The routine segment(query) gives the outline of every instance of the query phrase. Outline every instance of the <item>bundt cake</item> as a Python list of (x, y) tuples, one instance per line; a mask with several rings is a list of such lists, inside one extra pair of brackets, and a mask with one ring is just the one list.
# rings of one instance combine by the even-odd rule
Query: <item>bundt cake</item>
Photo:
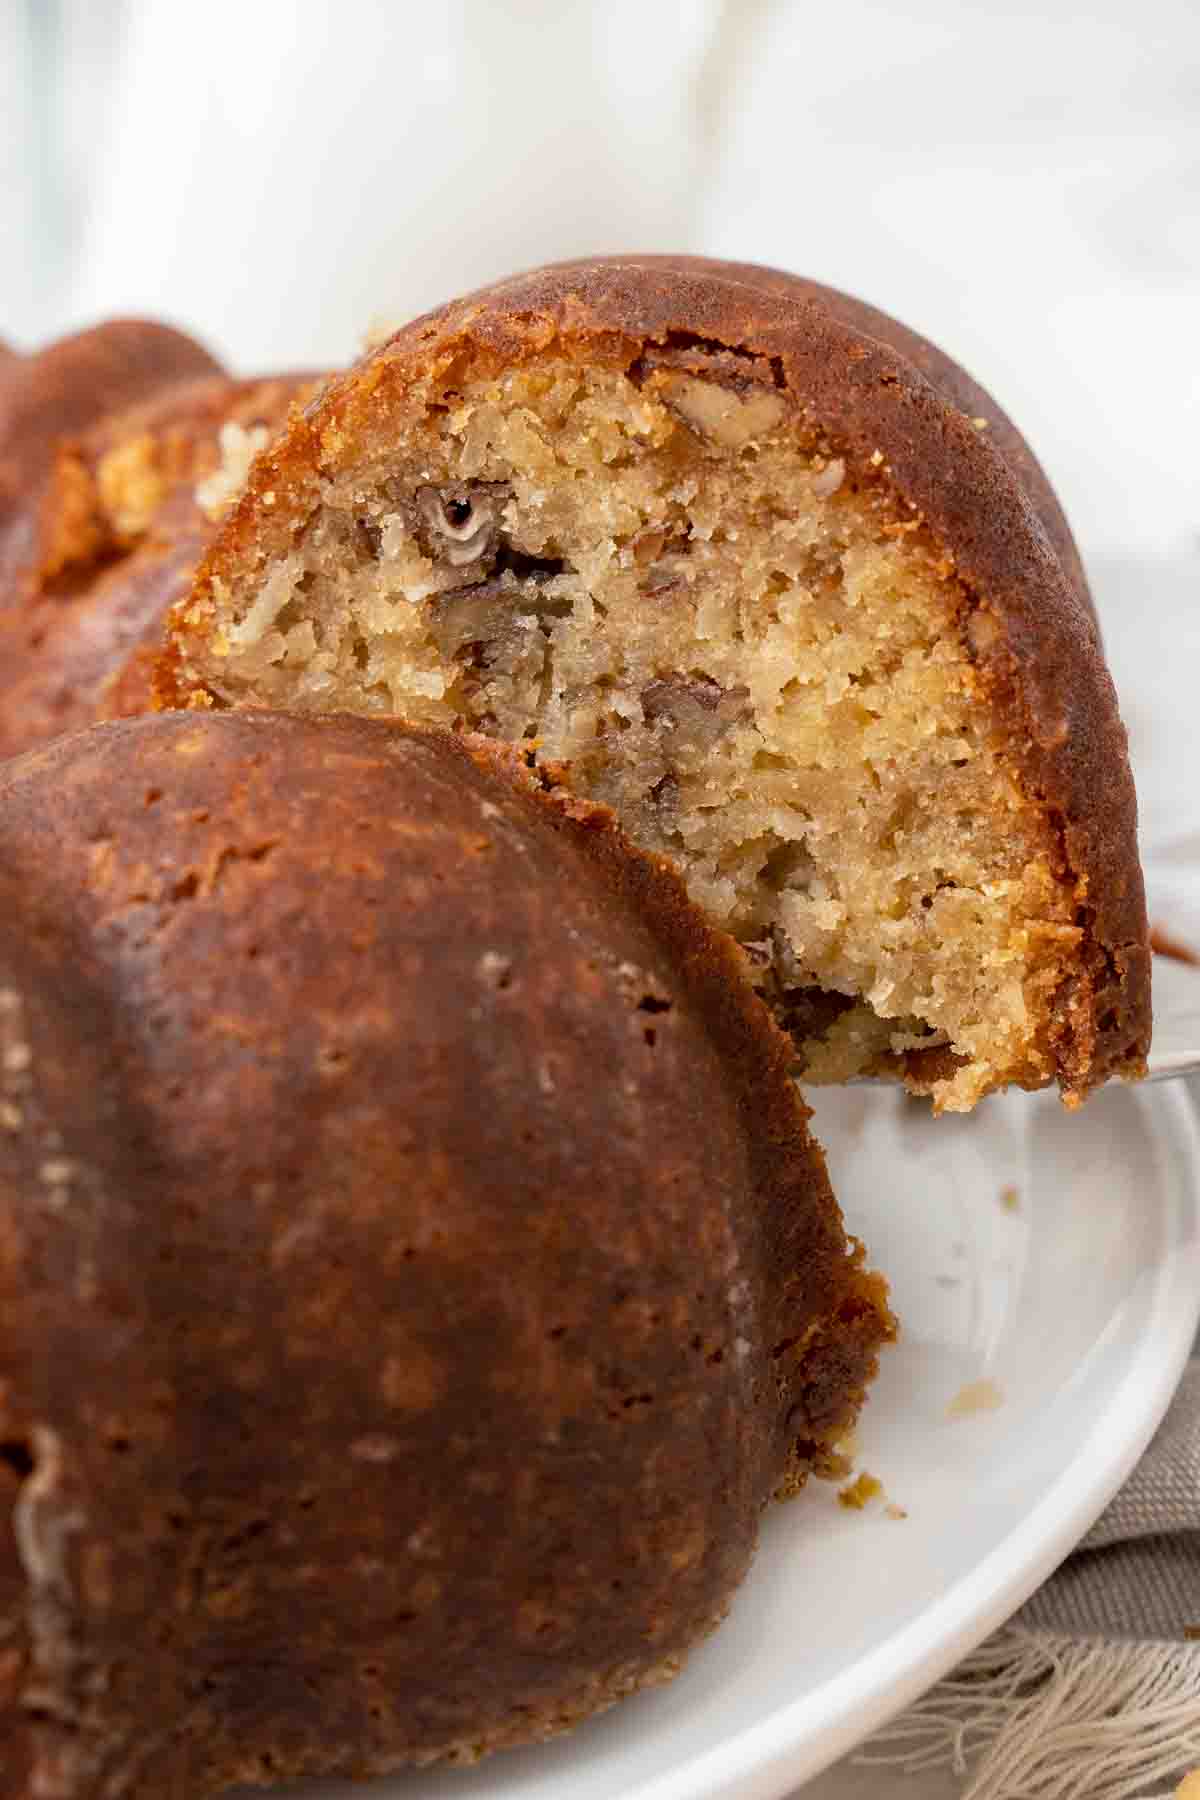
[(1149, 954), (1126, 743), (1078, 556), (1059, 506), (1029, 449), (991, 399), (938, 350), (875, 310), (792, 276), (698, 259), (637, 257), (561, 265), (508, 280), (410, 323), (333, 385), (261, 460), (176, 613), (159, 683), (164, 704), (390, 714), (533, 745), (578, 795), (609, 803), (637, 844), (672, 858), (710, 918), (742, 941), (811, 1081), (887, 1073), (957, 1110), (999, 1085), (1058, 1083), (1072, 1104), (1112, 1074), (1142, 1074), (1149, 1035)]
[(0, 758), (101, 718), (149, 709), (150, 675), (166, 612), (187, 589), (214, 522), (255, 450), (281, 425), (292, 400), (310, 396), (318, 382), (312, 375), (234, 382), (197, 344), (165, 327), (133, 322), (100, 326), (34, 355), (0, 363)]
[(220, 373), (220, 365), (195, 341), (165, 325), (149, 321), (118, 320), (66, 337), (31, 357), (9, 352), (0, 358), (0, 589), (6, 605), (53, 560), (60, 499), (49, 488), (60, 443), (88, 431), (108, 415), (135, 405), (174, 383)]
[(689, 1646), (718, 1622), (751, 1556), (763, 1503), (828, 1463), (893, 1328), (882, 1284), (847, 1237), (790, 1076), (791, 1047), (746, 981), (737, 947), (709, 929), (668, 867), (631, 849), (605, 810), (563, 796), (505, 746), (384, 722), (246, 712), (159, 716), (98, 725), (8, 762), (0, 772), (0, 1710), (6, 1800), (198, 1796), (228, 1784), (327, 1771), (359, 1775), (547, 1736), (676, 1669)]

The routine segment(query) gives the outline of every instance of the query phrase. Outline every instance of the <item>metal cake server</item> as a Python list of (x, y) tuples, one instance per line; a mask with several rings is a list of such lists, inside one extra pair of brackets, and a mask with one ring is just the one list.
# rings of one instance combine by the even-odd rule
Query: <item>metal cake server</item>
[(1153, 963), (1153, 1040), (1148, 1062), (1148, 1080), (1155, 1081), (1200, 1073), (1200, 968), (1168, 956), (1155, 956)]

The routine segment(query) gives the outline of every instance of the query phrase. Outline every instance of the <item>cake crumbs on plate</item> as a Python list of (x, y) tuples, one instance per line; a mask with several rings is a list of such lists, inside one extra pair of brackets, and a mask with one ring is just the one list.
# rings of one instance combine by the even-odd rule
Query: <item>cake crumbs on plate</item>
[(998, 1384), (990, 1378), (983, 1378), (963, 1385), (948, 1403), (945, 1414), (949, 1418), (960, 1418), (999, 1409), (1004, 1403), (1004, 1395)]
[(883, 1483), (877, 1478), (864, 1470), (853, 1482), (838, 1491), (838, 1503), (849, 1510), (863, 1510), (870, 1502), (883, 1494)]
[(884, 1517), (895, 1520), (904, 1520), (909, 1517), (907, 1509), (893, 1502), (889, 1502), (883, 1507)]
[(1010, 1213), (1017, 1213), (1020, 1208), (1020, 1195), (1019, 1190), (1014, 1184), (1007, 1184), (1000, 1190), (999, 1201), (1003, 1210)]

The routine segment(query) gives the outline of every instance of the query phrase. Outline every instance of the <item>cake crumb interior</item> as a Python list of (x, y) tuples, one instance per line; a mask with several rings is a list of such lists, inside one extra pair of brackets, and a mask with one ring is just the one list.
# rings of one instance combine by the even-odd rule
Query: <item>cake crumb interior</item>
[(573, 789), (613, 807), (633, 841), (676, 862), (695, 901), (745, 945), (756, 980), (796, 1039), (806, 1080), (841, 1081), (862, 1073), (898, 1073), (942, 1108), (963, 1109), (1003, 1081), (1042, 1082), (1053, 1072), (1044, 1023), (1079, 935), (1044, 813), (1023, 793), (972, 660), (970, 600), (949, 559), (892, 497), (880, 469), (852, 469), (752, 364), (693, 347), (646, 356), (630, 367), (582, 367), (562, 356), (472, 380), (380, 420), (377, 447), (348, 472), (331, 474), (300, 538), (244, 593), (216, 591), (219, 625), (201, 672), (219, 701), (388, 715), (531, 742), (541, 760), (568, 763)]

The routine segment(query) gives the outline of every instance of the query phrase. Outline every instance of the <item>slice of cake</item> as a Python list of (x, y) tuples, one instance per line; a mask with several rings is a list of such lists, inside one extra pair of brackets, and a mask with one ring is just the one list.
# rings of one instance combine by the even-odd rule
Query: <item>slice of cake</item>
[(604, 810), (550, 796), (510, 751), (380, 722), (241, 714), (139, 719), (68, 736), (0, 768), (0, 1770), (5, 1800), (191, 1796), (306, 1774), (364, 1775), (545, 1737), (678, 1670), (689, 1648), (720, 1621), (754, 1551), (763, 1506), (830, 1463), (894, 1327), (882, 1285), (845, 1229), (789, 1070), (791, 1048), (749, 986), (734, 945), (708, 928), (672, 871), (631, 849)]
[(507, 281), (411, 323), (334, 384), (257, 467), (175, 619), (160, 686), (164, 703), (392, 714), (529, 744), (576, 794), (609, 802), (636, 843), (672, 857), (707, 914), (741, 940), (812, 1081), (890, 1073), (943, 1108), (966, 1109), (993, 1087), (1057, 1082), (1072, 1103), (1113, 1074), (1140, 1075), (1149, 1039), (1149, 954), (1126, 742), (1077, 555), (1057, 503), (1029, 450), (995, 404), (937, 350), (874, 310), (782, 274), (685, 259), (626, 258), (554, 267)]

